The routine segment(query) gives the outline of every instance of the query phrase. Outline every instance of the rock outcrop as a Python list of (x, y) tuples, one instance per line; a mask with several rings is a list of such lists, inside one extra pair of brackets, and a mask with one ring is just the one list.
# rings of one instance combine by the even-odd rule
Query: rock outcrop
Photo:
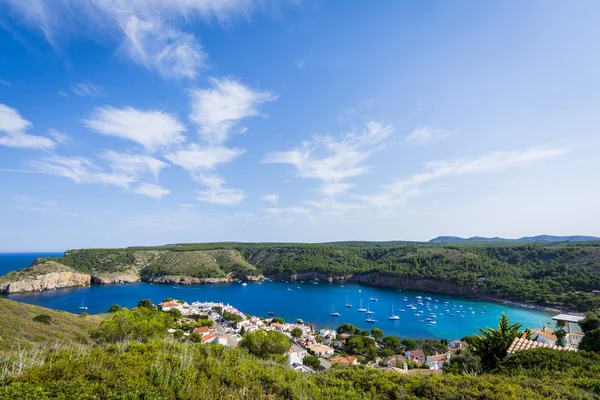
[(61, 288), (83, 286), (89, 286), (91, 283), (91, 276), (87, 274), (66, 271), (62, 272), (52, 272), (47, 274), (28, 277), (10, 282), (0, 283), (0, 293), (4, 293), (6, 294), (23, 292), (49, 290)]
[(187, 276), (165, 275), (163, 276), (158, 276), (146, 277), (142, 280), (149, 283), (166, 284), (175, 284), (179, 285), (194, 284), (207, 284), (226, 283), (232, 281), (227, 278), (198, 278)]
[(105, 274), (95, 275), (91, 276), (91, 284), (119, 284), (139, 282), (141, 280), (140, 276), (135, 274), (117, 273), (113, 273), (109, 274)]

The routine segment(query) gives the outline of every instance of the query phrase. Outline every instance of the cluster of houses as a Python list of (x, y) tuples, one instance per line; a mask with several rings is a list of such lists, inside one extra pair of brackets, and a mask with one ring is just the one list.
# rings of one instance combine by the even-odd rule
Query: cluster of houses
[[(349, 334), (339, 334), (334, 330), (326, 328), (319, 330), (313, 325), (304, 323), (300, 320), (296, 323), (280, 323), (245, 314), (229, 304), (210, 302), (196, 302), (189, 304), (183, 301), (172, 300), (159, 303), (159, 308), (166, 312), (176, 308), (184, 316), (203, 316), (213, 322), (213, 327), (196, 327), (192, 332), (200, 335), (202, 343), (216, 343), (227, 346), (236, 347), (242, 339), (241, 334), (253, 332), (259, 329), (269, 331), (273, 330), (287, 335), (292, 340), (292, 345), (288, 352), (288, 366), (298, 371), (313, 372), (303, 365), (303, 359), (310, 354), (318, 357), (321, 369), (330, 369), (332, 364), (353, 365), (358, 363), (357, 357), (337, 355), (335, 348), (342, 346), (342, 342)], [(467, 342), (456, 340), (448, 343), (448, 353), (427, 355), (420, 349), (408, 350), (404, 354), (375, 359), (370, 366), (404, 374), (440, 374), (444, 364), (448, 363), (452, 354), (467, 347)], [(560, 314), (552, 319), (566, 323), (567, 331), (563, 347), (556, 346), (557, 337), (553, 330), (546, 327), (532, 330), (530, 339), (523, 337), (516, 339), (509, 349), (508, 354), (525, 349), (544, 347), (566, 350), (575, 350), (583, 335), (580, 331), (571, 331), (571, 323), (578, 323), (583, 317), (574, 315)], [(224, 320), (222, 316), (225, 312), (239, 316), (242, 320), (234, 323)], [(419, 367), (410, 369), (409, 364)], [(293, 331), (297, 332), (295, 336), (291, 335)]]

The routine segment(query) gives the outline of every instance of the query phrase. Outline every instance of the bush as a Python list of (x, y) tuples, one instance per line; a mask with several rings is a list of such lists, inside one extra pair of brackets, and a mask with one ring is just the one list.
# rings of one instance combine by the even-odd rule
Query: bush
[(43, 323), (47, 325), (51, 325), (52, 321), (52, 320), (51, 316), (43, 314), (42, 315), (38, 315), (34, 317), (33, 316), (33, 321)]
[(316, 370), (320, 367), (320, 363), (319, 358), (313, 355), (307, 355), (303, 360), (303, 365), (304, 365), (314, 370)]
[(134, 340), (144, 342), (154, 338), (163, 337), (167, 335), (167, 329), (173, 325), (173, 318), (166, 313), (156, 311), (145, 308), (136, 308), (131, 310), (123, 309), (112, 314), (101, 322), (99, 327), (90, 330), (90, 335), (96, 342), (103, 343), (114, 343), (126, 340)]
[(108, 310), (108, 313), (113, 313), (119, 311), (121, 308), (121, 306), (117, 304), (113, 304)]
[(286, 353), (290, 348), (290, 341), (285, 335), (279, 332), (259, 330), (257, 331), (246, 334), (240, 343), (240, 347), (247, 349), (252, 354), (259, 357), (264, 358), (277, 354), (282, 355)]

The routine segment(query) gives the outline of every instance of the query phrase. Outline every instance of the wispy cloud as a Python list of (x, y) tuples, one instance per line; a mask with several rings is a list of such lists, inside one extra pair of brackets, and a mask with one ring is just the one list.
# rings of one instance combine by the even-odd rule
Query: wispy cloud
[(89, 118), (84, 120), (85, 125), (96, 132), (104, 135), (120, 137), (137, 143), (143, 146), (147, 151), (152, 152), (170, 145), (184, 142), (185, 138), (182, 133), (185, 131), (185, 127), (172, 115), (159, 110), (140, 110), (129, 107), (118, 109), (110, 107), (96, 108), (94, 115)]
[(69, 136), (62, 132), (56, 129), (48, 129), (48, 134), (53, 138), (56, 143), (65, 143), (69, 140)]
[(179, 207), (186, 208), (191, 208), (195, 207), (195, 204), (183, 203), (179, 205), (181, 206)]
[(277, 194), (266, 194), (262, 196), (261, 195), (261, 199), (265, 201), (269, 202), (275, 205), (277, 205), (277, 204), (279, 200), (279, 195)]
[(427, 171), (383, 186), (382, 191), (378, 194), (360, 197), (367, 203), (383, 208), (405, 203), (409, 198), (422, 193), (426, 184), (448, 178), (456, 177), (464, 175), (490, 173), (523, 166), (532, 163), (549, 159), (566, 154), (571, 150), (567, 148), (553, 148), (537, 147), (518, 151), (495, 151), (479, 157), (449, 161), (441, 161), (431, 162), (426, 165)]
[(198, 126), (200, 134), (207, 143), (219, 145), (225, 142), (235, 125), (242, 119), (259, 115), (258, 107), (263, 103), (275, 100), (276, 96), (270, 92), (253, 90), (241, 83), (230, 78), (221, 79), (211, 78), (210, 82), (212, 87), (208, 89), (196, 89), (191, 92), (191, 103), (192, 111), (189, 119)]
[(104, 96), (105, 92), (101, 86), (94, 84), (90, 82), (80, 82), (71, 84), (71, 91), (76, 95), (82, 97), (95, 97)]
[(220, 164), (232, 162), (237, 157), (245, 153), (245, 149), (235, 148), (230, 148), (223, 146), (203, 146), (196, 144), (190, 144), (187, 148), (169, 153), (165, 157), (174, 164), (183, 168), (189, 172), (193, 177), (197, 177), (206, 171), (212, 171)]
[(11, 86), (12, 88), (12, 84), (9, 82), (4, 80), (0, 80), (0, 85), (2, 85), (10, 88)]
[(25, 133), (33, 124), (21, 117), (18, 111), (4, 104), (0, 104), (0, 132), (3, 132), (5, 135), (0, 136), (0, 146), (23, 148), (42, 149), (51, 149), (55, 147), (56, 143), (52, 140), (46, 137), (30, 135)]
[(414, 142), (419, 143), (435, 141), (440, 140), (445, 138), (452, 133), (443, 129), (439, 129), (433, 128), (429, 126), (423, 126), (413, 130), (409, 135), (405, 137), (405, 141), (410, 142)]
[(148, 171), (152, 173), (156, 179), (162, 169), (168, 166), (168, 164), (156, 158), (147, 155), (135, 154), (124, 152), (118, 152), (110, 150), (102, 152), (101, 157), (108, 161), (114, 172), (119, 173), (136, 176)]
[(170, 190), (164, 188), (158, 185), (149, 183), (142, 183), (133, 189), (133, 193), (144, 195), (152, 198), (159, 199), (166, 195), (170, 193)]
[(198, 200), (215, 204), (230, 205), (234, 205), (240, 203), (247, 197), (243, 190), (228, 188), (224, 188), (225, 180), (214, 174), (201, 174), (196, 176), (196, 181), (205, 186), (205, 189), (197, 192), (197, 198)]
[(377, 148), (379, 144), (391, 134), (392, 130), (391, 126), (378, 122), (372, 122), (366, 124), (362, 132), (350, 132), (340, 139), (336, 139), (330, 136), (315, 136), (312, 141), (303, 143), (301, 147), (293, 150), (273, 152), (268, 154), (262, 162), (269, 163), (283, 163), (295, 166), (299, 177), (317, 179), (322, 181), (321, 187), (317, 189), (323, 194), (332, 197), (344, 193), (354, 186), (344, 181), (368, 173), (370, 168), (363, 164)]
[(151, 0), (65, 0), (49, 3), (43, 0), (5, 0), (10, 6), (15, 20), (41, 32), (46, 39), (53, 47), (58, 48), (61, 37), (70, 35), (74, 32), (84, 32), (93, 38), (104, 42), (116, 39), (119, 45), (120, 52), (141, 66), (157, 72), (163, 77), (169, 79), (194, 79), (205, 64), (207, 56), (202, 47), (194, 35), (183, 31), (181, 27), (198, 18), (207, 20), (216, 19), (219, 23), (224, 24), (236, 17), (249, 15), (259, 1), (247, 0), (202, 0), (198, 1), (182, 0), (159, 1)]
[(53, 156), (37, 161), (32, 161), (30, 164), (32, 172), (60, 176), (70, 179), (79, 184), (86, 183), (98, 183), (117, 186), (124, 188), (128, 188), (130, 184), (136, 181), (135, 177), (130, 175), (114, 173), (108, 173), (103, 171), (90, 160), (83, 157), (67, 157)]
[(337, 120), (341, 122), (347, 119), (365, 114), (369, 108), (373, 107), (374, 101), (371, 99), (364, 99), (357, 104), (351, 107), (347, 107), (341, 110)]

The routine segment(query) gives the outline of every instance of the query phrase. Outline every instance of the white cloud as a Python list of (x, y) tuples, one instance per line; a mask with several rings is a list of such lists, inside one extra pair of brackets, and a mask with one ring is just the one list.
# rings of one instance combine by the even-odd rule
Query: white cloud
[(197, 198), (198, 200), (215, 204), (228, 205), (235, 205), (240, 203), (246, 198), (246, 194), (243, 190), (227, 188), (224, 188), (220, 186), (213, 187), (209, 187), (203, 190), (197, 192)]
[(69, 136), (62, 132), (58, 130), (54, 129), (48, 129), (48, 134), (54, 139), (56, 143), (64, 143), (68, 141), (69, 140)]
[(240, 120), (258, 115), (258, 106), (263, 103), (275, 100), (276, 96), (269, 92), (255, 91), (235, 80), (228, 78), (222, 79), (210, 78), (212, 89), (196, 89), (191, 92), (191, 103), (192, 111), (189, 119), (199, 127), (199, 132), (208, 143), (220, 145), (226, 140), (232, 129)]
[(443, 129), (437, 129), (427, 126), (423, 126), (413, 130), (405, 139), (406, 141), (411, 142), (425, 142), (435, 140), (440, 140), (450, 135), (450, 132)]
[(269, 153), (262, 162), (269, 163), (285, 163), (295, 165), (299, 177), (319, 179), (325, 184), (319, 190), (323, 193), (332, 196), (341, 194), (350, 189), (354, 185), (342, 182), (350, 178), (366, 174), (370, 169), (363, 164), (377, 148), (379, 144), (389, 136), (392, 131), (391, 126), (378, 122), (370, 122), (365, 125), (364, 131), (358, 134), (353, 132), (346, 135), (339, 141), (329, 136), (315, 136), (312, 141), (303, 143), (302, 147), (294, 150)]
[(101, 156), (109, 162), (114, 172), (137, 176), (147, 171), (151, 172), (156, 179), (162, 169), (168, 166), (168, 164), (158, 159), (147, 155), (135, 154), (123, 152), (123, 153), (110, 150), (102, 152)]
[(65, 36), (74, 32), (82, 32), (99, 41), (115, 40), (120, 43), (121, 51), (136, 63), (150, 70), (154, 70), (166, 79), (194, 79), (205, 64), (206, 55), (194, 35), (181, 30), (180, 26), (193, 24), (198, 17), (206, 20), (215, 19), (223, 25), (235, 17), (248, 15), (259, 1), (249, 0), (106, 0), (64, 0), (50, 4), (43, 0), (4, 0), (9, 3), (18, 23), (24, 23), (36, 30), (40, 30), (48, 42), (57, 48), (60, 35)]
[(107, 173), (101, 170), (91, 161), (83, 157), (65, 157), (53, 156), (40, 161), (34, 161), (30, 163), (33, 170), (32, 172), (59, 176), (71, 179), (77, 183), (98, 183), (128, 188), (130, 184), (136, 181), (135, 176), (113, 173)]
[(94, 115), (91, 118), (84, 120), (86, 126), (103, 135), (115, 136), (130, 140), (140, 144), (149, 152), (153, 152), (162, 147), (184, 142), (185, 138), (181, 133), (185, 131), (185, 127), (172, 115), (159, 110), (150, 110), (144, 111), (128, 107), (121, 109), (117, 109), (110, 107), (96, 108)]
[(195, 176), (195, 179), (200, 183), (206, 187), (206, 189), (197, 192), (197, 199), (201, 201), (217, 204), (228, 205), (234, 205), (243, 201), (247, 196), (243, 190), (228, 188), (224, 188), (225, 180), (218, 176), (213, 174), (200, 174)]
[(80, 82), (71, 84), (71, 91), (76, 95), (80, 97), (97, 97), (105, 95), (104, 91), (101, 87), (90, 82)]
[(231, 162), (237, 157), (245, 153), (245, 149), (234, 148), (230, 148), (222, 146), (203, 146), (196, 144), (191, 144), (185, 149), (169, 153), (165, 157), (174, 164), (182, 167), (192, 174), (192, 176), (196, 176), (205, 171), (215, 169), (217, 165)]
[(569, 148), (549, 148), (540, 147), (517, 151), (495, 151), (479, 157), (452, 161), (443, 161), (431, 162), (426, 165), (428, 171), (410, 177), (384, 186), (381, 193), (373, 195), (360, 197), (368, 203), (383, 208), (405, 203), (411, 197), (421, 194), (424, 190), (423, 185), (437, 180), (471, 174), (489, 173), (517, 167), (563, 155), (569, 152)]
[(357, 185), (351, 183), (331, 182), (333, 183), (325, 183), (320, 186), (315, 190), (321, 194), (326, 197), (331, 198), (338, 196), (347, 192), (352, 188)]
[(26, 134), (25, 131), (30, 128), (32, 123), (22, 118), (18, 111), (4, 104), (0, 104), (0, 131), (6, 134), (0, 137), (0, 146), (23, 148), (46, 149), (52, 149), (56, 143), (50, 139), (45, 137)]
[(0, 80), (0, 85), (3, 85), (7, 87), (12, 87), (12, 84), (9, 82), (4, 80)]
[(192, 208), (196, 206), (193, 204), (182, 203), (181, 205), (180, 203), (180, 207), (185, 208)]
[(155, 184), (146, 183), (142, 183), (132, 190), (134, 193), (141, 194), (153, 198), (159, 199), (166, 195), (170, 193), (170, 190), (164, 188), (160, 186)]
[(275, 205), (278, 203), (279, 199), (279, 195), (277, 194), (266, 194), (262, 196), (261, 195), (261, 199), (271, 203)]

